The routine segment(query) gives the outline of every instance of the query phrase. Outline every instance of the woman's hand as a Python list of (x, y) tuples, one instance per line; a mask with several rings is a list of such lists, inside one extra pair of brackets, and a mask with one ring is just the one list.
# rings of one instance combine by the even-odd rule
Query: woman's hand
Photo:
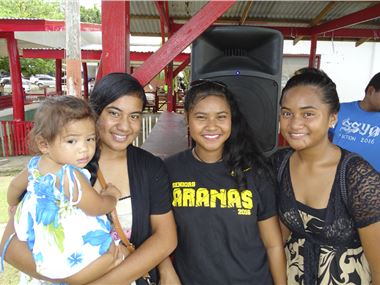
[(168, 257), (162, 262), (158, 265), (158, 267), (160, 278), (160, 285), (181, 285), (181, 282), (172, 264), (170, 257)]

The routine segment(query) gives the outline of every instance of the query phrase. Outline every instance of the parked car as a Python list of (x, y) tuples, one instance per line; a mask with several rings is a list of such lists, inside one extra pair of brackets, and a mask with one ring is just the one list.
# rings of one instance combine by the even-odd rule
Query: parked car
[(38, 78), (38, 80), (33, 84), (35, 84), (39, 87), (45, 87), (43, 86), (50, 87), (55, 87), (56, 81), (54, 77), (50, 76), (42, 76)]
[[(0, 84), (3, 85), (3, 93), (6, 94), (11, 94), (12, 92), (12, 88), (11, 81), (10, 77), (5, 77), (0, 80)], [(31, 83), (30, 81), (26, 79), (22, 79), (22, 86), (25, 93), (29, 93), (31, 90)]]
[(55, 77), (52, 76), (47, 74), (35, 74), (37, 75), (32, 75), (30, 78), (30, 80), (32, 84), (36, 84), (39, 79), (44, 78), (50, 78), (54, 80), (55, 80)]

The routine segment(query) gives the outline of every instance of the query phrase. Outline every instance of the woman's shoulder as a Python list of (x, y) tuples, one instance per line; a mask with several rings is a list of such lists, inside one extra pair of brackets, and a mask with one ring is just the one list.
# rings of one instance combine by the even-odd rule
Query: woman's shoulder
[(133, 168), (146, 170), (155, 169), (162, 167), (163, 163), (162, 159), (159, 157), (155, 155), (144, 149), (134, 146), (132, 146), (132, 145), (128, 147), (127, 158), (128, 156), (128, 164), (130, 164)]
[(350, 176), (348, 177), (355, 176), (361, 177), (370, 176), (374, 176), (372, 175), (378, 176), (380, 175), (372, 166), (368, 161), (364, 159), (361, 155), (341, 148), (342, 153), (341, 166), (341, 171), (344, 171), (346, 175)]
[(276, 167), (280, 166), (285, 159), (287, 160), (292, 153), (293, 153), (293, 149), (289, 148), (282, 148), (280, 149), (279, 149), (271, 155), (270, 159), (269, 160), (272, 165), (272, 166)]
[(191, 150), (189, 149), (187, 150), (185, 150), (172, 155), (167, 158), (164, 159), (164, 162), (167, 167), (172, 167), (170, 166), (177, 167), (178, 163), (182, 163), (181, 164), (189, 160), (191, 154)]
[(161, 158), (139, 147), (136, 147), (132, 145), (131, 144), (128, 148), (127, 157), (128, 155), (128, 161), (130, 161), (130, 159), (135, 159), (138, 161), (146, 163), (157, 162), (162, 162)]

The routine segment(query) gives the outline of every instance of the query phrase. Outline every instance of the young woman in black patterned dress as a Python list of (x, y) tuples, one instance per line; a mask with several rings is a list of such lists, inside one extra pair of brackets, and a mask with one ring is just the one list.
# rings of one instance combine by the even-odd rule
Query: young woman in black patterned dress
[(281, 150), (274, 154), (273, 159), (280, 186), (279, 197), (279, 215), (281, 220), (283, 236), (286, 245), (288, 284), (323, 285), (364, 284), (380, 284), (380, 175), (367, 161), (331, 143), (328, 136), (328, 131), (336, 122), (339, 109), (339, 100), (334, 82), (322, 71), (307, 68), (301, 70), (286, 83), (280, 102), (281, 108), (280, 123), (281, 133), (292, 148)]

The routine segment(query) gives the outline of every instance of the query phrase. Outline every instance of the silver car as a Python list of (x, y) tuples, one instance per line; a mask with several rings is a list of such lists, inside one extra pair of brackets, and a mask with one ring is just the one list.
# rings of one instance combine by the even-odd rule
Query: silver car
[[(12, 88), (11, 81), (10, 77), (5, 77), (1, 79), (0, 83), (3, 87), (3, 91), (1, 91), (5, 94), (11, 94), (12, 92)], [(30, 81), (26, 79), (22, 79), (22, 86), (25, 93), (30, 93), (31, 89), (31, 83)]]

